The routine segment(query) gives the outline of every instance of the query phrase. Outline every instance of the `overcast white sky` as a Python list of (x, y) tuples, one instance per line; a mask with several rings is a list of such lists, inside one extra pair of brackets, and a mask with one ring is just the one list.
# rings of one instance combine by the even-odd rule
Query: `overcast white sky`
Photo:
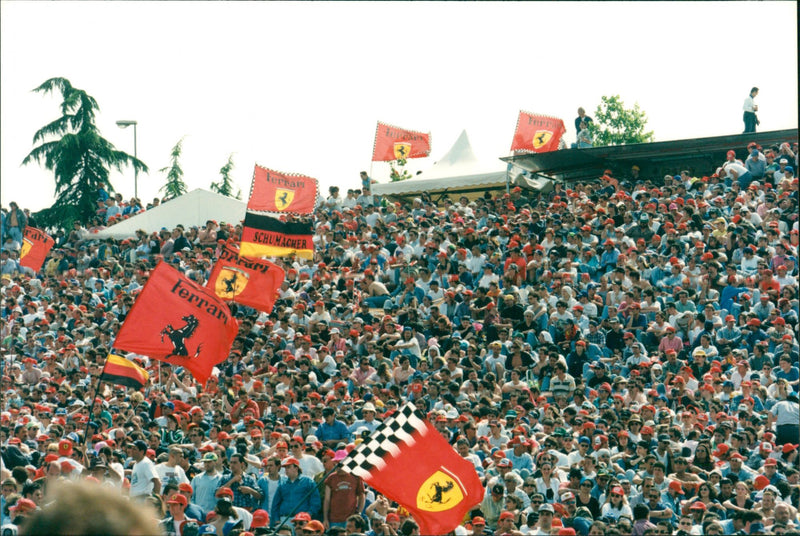
[[(795, 2), (449, 3), (27, 2), (14, 0), (0, 3), (0, 34), (2, 205), (13, 201), (37, 211), (53, 200), (53, 175), (37, 165), (20, 166), (37, 129), (59, 116), (59, 100), (30, 92), (49, 77), (63, 76), (98, 100), (100, 131), (120, 149), (133, 153), (133, 132), (116, 127), (117, 119), (138, 120), (138, 155), (151, 169), (139, 178), (139, 196), (147, 202), (163, 184), (171, 147), (185, 135), (182, 163), (189, 188), (208, 188), (229, 155), (234, 152), (234, 176), (246, 199), (255, 162), (281, 171), (303, 173), (319, 179), (323, 190), (335, 183), (345, 188), (358, 186), (358, 171), (369, 169), (376, 121), (432, 133), (432, 157), (412, 163), (423, 170), (448, 150), (463, 128), (467, 130), (478, 158), (490, 162), (507, 155), (519, 109), (563, 118), (574, 140), (572, 121), (579, 105), (592, 114), (602, 95), (620, 94), (627, 107), (639, 102), (658, 141), (742, 132), (741, 105), (751, 86), (759, 86), (760, 131), (797, 127), (798, 108), (796, 6)], [(126, 197), (133, 195), (133, 171), (112, 174), (112, 185)], [(387, 180), (385, 164), (375, 164), (372, 175)]]

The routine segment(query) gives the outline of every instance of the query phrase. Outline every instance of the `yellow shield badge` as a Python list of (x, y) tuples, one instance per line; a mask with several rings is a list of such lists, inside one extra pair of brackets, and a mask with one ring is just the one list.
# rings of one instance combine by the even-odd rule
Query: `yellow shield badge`
[(433, 473), (421, 486), (417, 495), (417, 508), (425, 511), (434, 512), (439, 512), (451, 509), (457, 505), (464, 499), (464, 495), (459, 483), (451, 476), (441, 470)]
[(19, 253), (19, 258), (22, 259), (29, 253), (33, 246), (33, 242), (26, 238), (23, 238), (23, 242)]
[(220, 272), (214, 287), (216, 295), (222, 298), (232, 299), (237, 295), (242, 293), (247, 284), (249, 276), (246, 272), (236, 267), (229, 267), (225, 266)]
[(411, 152), (411, 144), (404, 142), (396, 142), (393, 147), (394, 155), (396, 159), (407, 159)]
[(283, 211), (287, 209), (291, 204), (294, 198), (295, 194), (294, 190), (284, 189), (277, 188), (275, 194), (275, 206), (279, 211)]
[(533, 148), (538, 149), (546, 145), (551, 139), (553, 135), (553, 132), (548, 130), (540, 130), (536, 131), (533, 137)]

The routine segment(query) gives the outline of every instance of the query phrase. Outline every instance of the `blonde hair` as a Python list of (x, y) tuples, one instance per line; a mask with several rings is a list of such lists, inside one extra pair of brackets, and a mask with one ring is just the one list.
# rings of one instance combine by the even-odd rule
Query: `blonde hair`
[(28, 536), (41, 535), (53, 536), (77, 534), (88, 536), (98, 536), (120, 534), (135, 536), (145, 536), (160, 533), (156, 513), (150, 506), (135, 503), (124, 497), (114, 489), (86, 482), (64, 482), (56, 485), (47, 495), (44, 507), (33, 514), (23, 524), (20, 529), (20, 534)]

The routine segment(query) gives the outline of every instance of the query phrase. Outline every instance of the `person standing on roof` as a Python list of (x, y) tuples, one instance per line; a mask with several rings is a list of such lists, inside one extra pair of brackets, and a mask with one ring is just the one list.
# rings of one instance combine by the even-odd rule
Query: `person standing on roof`
[(754, 103), (754, 98), (759, 94), (759, 87), (753, 87), (744, 102), (743, 107), (743, 119), (745, 127), (743, 133), (756, 132), (756, 126), (760, 123), (756, 115), (758, 109), (758, 105)]

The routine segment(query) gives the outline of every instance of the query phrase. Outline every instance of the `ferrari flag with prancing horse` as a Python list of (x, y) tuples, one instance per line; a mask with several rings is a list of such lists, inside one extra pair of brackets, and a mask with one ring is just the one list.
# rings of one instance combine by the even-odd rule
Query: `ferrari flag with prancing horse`
[(467, 512), (482, 501), (484, 492), (480, 479), (472, 463), (461, 457), (424, 416), (409, 402), (397, 413), (385, 421), (341, 462), (343, 470), (361, 478), (374, 489), (408, 509), (419, 525), (420, 534), (437, 535), (450, 533), (459, 525)]
[(511, 147), (511, 152), (524, 153), (543, 153), (557, 150), (562, 136), (567, 131), (562, 120), (557, 118), (529, 113), (524, 111), (520, 111)]
[(404, 160), (412, 158), (420, 158), (429, 156), (431, 148), (431, 134), (408, 130), (378, 122), (375, 136), (372, 161), (383, 161)]
[(214, 366), (227, 359), (230, 349), (238, 331), (238, 324), (226, 303), (211, 290), (200, 286), (185, 277), (167, 263), (161, 262), (154, 269), (125, 320), (114, 343), (114, 347), (143, 355), (187, 369), (200, 383), (205, 384)]
[(224, 300), (239, 303), (267, 313), (271, 312), (276, 299), (278, 290), (285, 277), (285, 271), (279, 266), (267, 260), (241, 257), (238, 249), (231, 245), (224, 245), (221, 250), (207, 283), (206, 287), (214, 291), (216, 295)]
[(315, 208), (318, 192), (318, 184), (316, 180), (310, 177), (296, 174), (279, 172), (256, 165), (251, 185), (251, 190), (247, 207), (247, 211), (304, 214), (311, 214)]

